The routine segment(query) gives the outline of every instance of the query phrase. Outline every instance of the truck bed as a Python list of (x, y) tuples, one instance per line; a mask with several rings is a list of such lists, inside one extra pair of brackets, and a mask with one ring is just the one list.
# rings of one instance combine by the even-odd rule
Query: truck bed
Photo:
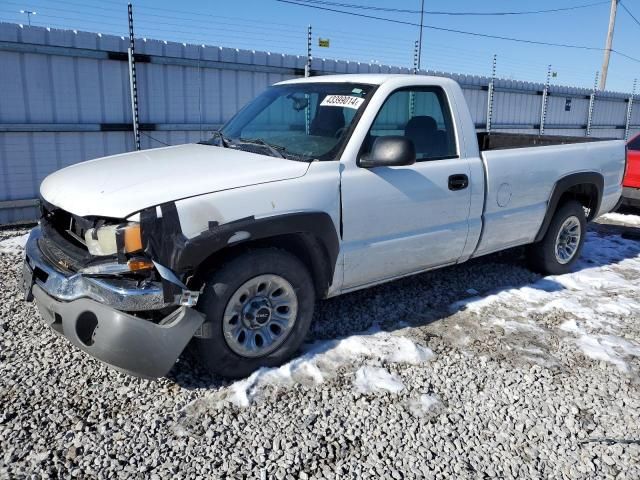
[(549, 135), (521, 134), (519, 133), (481, 132), (477, 133), (478, 144), (481, 151), (499, 150), (503, 149), (522, 148), (541, 146), (559, 145), (594, 142), (603, 141), (611, 139), (588, 137), (559, 136)]
[[(503, 142), (496, 148), (481, 152), (486, 177), (485, 208), (483, 215), (483, 233), (475, 255), (484, 254), (514, 246), (533, 242), (546, 213), (554, 186), (558, 180), (579, 172), (594, 172), (601, 176), (603, 181), (599, 211), (590, 213), (595, 217), (600, 212), (609, 212), (619, 199), (625, 162), (625, 144), (623, 140), (602, 141), (598, 139), (528, 135), (508, 135), (491, 133), (489, 141)], [(507, 147), (505, 142), (517, 140), (512, 137), (521, 137), (521, 145)]]

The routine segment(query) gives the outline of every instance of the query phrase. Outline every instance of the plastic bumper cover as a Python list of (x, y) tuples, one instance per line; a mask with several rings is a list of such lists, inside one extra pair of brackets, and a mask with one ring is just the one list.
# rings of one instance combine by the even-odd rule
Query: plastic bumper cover
[(45, 323), (57, 333), (67, 338), (71, 343), (92, 356), (118, 369), (134, 375), (149, 378), (156, 378), (166, 375), (204, 320), (204, 315), (188, 307), (181, 307), (166, 317), (158, 324), (113, 309), (90, 299), (83, 298), (69, 302), (61, 302), (48, 295), (39, 285), (34, 285), (32, 290), (39, 311)]

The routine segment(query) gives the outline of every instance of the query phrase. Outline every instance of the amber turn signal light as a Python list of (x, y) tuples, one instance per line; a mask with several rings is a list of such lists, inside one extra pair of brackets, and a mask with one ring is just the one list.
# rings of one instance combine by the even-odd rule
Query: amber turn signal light
[(125, 252), (129, 253), (138, 251), (142, 249), (142, 245), (141, 232), (140, 225), (134, 224), (124, 228), (124, 248)]
[(127, 262), (130, 271), (137, 271), (150, 269), (154, 266), (152, 262), (147, 260), (141, 259), (132, 259)]

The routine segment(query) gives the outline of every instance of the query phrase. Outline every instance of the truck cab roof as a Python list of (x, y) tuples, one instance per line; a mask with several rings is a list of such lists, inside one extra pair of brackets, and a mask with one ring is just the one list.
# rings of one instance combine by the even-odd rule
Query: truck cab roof
[(325, 75), (287, 80), (278, 83), (275, 85), (285, 85), (305, 83), (357, 83), (373, 85), (381, 85), (388, 82), (399, 83), (406, 85), (440, 85), (450, 82), (454, 82), (453, 80), (443, 77), (419, 75), (407, 74), (340, 74), (336, 75)]

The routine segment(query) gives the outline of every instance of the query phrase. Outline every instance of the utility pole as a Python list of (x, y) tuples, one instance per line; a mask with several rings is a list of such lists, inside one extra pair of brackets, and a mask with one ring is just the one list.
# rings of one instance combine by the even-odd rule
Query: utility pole
[(22, 9), (24, 10), (20, 10), (20, 13), (25, 14), (28, 16), (28, 25), (31, 26), (31, 24), (30, 20), (32, 15), (36, 15), (38, 13), (35, 11), (26, 10)]
[(617, 7), (620, 0), (611, 0), (611, 5), (609, 23), (606, 44), (604, 53), (604, 57), (602, 67), (602, 73), (600, 83), (600, 90), (605, 90), (608, 70), (611, 52), (612, 48), (615, 24), (616, 17), (617, 11)]
[(418, 54), (417, 59), (417, 70), (420, 70), (421, 66), (421, 56), (422, 46), (423, 28), (424, 6), (424, 0), (422, 0), (421, 3), (420, 27), (419, 36)]

